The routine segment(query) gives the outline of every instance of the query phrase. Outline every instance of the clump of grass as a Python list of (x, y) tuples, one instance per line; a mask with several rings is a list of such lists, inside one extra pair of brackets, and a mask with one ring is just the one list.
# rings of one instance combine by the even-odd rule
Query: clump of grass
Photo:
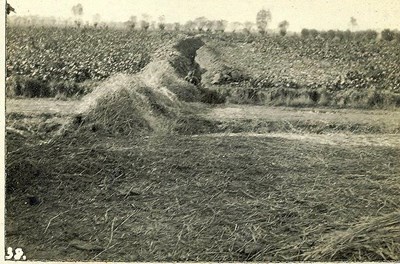
[(12, 155), (13, 159), (8, 159), (6, 174), (6, 192), (11, 193), (17, 191), (25, 191), (36, 177), (40, 175), (42, 170), (37, 166), (33, 157), (26, 159), (19, 156), (13, 156)]
[(289, 106), (296, 106), (294, 107), (301, 106), (310, 106), (315, 105), (315, 101), (313, 101), (311, 96), (308, 94), (302, 94), (299, 96), (291, 99), (290, 96), (288, 99), (287, 97), (286, 105)]
[(331, 104), (334, 106), (345, 107), (349, 107), (369, 109), (376, 109), (395, 108), (400, 106), (400, 96), (399, 94), (384, 90), (378, 90), (374, 88), (371, 88), (362, 90), (356, 89), (349, 89), (335, 93)]
[(211, 104), (222, 104), (226, 102), (226, 97), (225, 95), (218, 92), (217, 90), (213, 89), (204, 88), (200, 88), (201, 94), (201, 96), (200, 101), (204, 103)]
[(225, 87), (218, 90), (220, 94), (226, 94), (227, 102), (239, 104), (260, 104), (276, 106), (290, 106), (299, 107), (322, 106), (326, 106), (343, 108), (348, 107), (352, 108), (375, 109), (395, 108), (400, 106), (400, 95), (396, 93), (388, 91), (374, 89), (374, 88), (362, 90), (353, 89), (349, 89), (341, 91), (330, 91), (325, 88), (315, 89), (298, 89), (281, 87), (275, 88), (260, 89), (245, 87), (246, 88), (230, 87)]
[(349, 261), (400, 261), (400, 211), (396, 211), (382, 216), (372, 218), (368, 218), (361, 222), (354, 224), (345, 231), (338, 231), (330, 233), (322, 237), (317, 246), (312, 251), (305, 253), (305, 260), (313, 260), (326, 259), (330, 261), (341, 260), (345, 259)]
[(258, 104), (262, 103), (265, 99), (265, 94), (258, 89), (256, 88), (249, 87), (245, 87), (243, 88), (231, 88), (229, 91), (229, 95), (227, 96), (227, 100), (229, 103), (240, 104)]
[(320, 93), (319, 102), (318, 100), (318, 105), (323, 106), (328, 106), (332, 104), (332, 97), (330, 93), (324, 89)]
[(67, 81), (51, 81), (49, 84), (50, 94), (56, 98), (57, 99), (76, 97), (81, 96), (88, 93), (83, 87), (74, 81), (70, 80), (65, 80)]
[(369, 107), (381, 108), (382, 107), (396, 107), (400, 106), (400, 94), (392, 93), (388, 91), (381, 91), (374, 89), (369, 89), (366, 96), (365, 97), (364, 101), (366, 106)]

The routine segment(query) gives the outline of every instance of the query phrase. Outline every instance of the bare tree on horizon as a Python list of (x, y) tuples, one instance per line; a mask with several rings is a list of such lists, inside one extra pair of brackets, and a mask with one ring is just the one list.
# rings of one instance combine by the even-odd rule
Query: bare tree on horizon
[(15, 9), (8, 3), (6, 3), (6, 15), (8, 15), (12, 12), (16, 13)]
[(350, 26), (353, 31), (358, 25), (357, 19), (352, 16), (350, 19)]
[(257, 14), (256, 19), (256, 23), (258, 30), (261, 34), (264, 34), (268, 25), (268, 23), (272, 20), (272, 16), (270, 10), (261, 9)]

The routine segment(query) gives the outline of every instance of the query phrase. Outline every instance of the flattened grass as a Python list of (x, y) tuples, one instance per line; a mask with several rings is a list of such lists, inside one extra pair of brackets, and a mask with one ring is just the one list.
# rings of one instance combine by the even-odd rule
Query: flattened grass
[[(8, 156), (10, 168), (27, 160), (38, 171), (29, 184), (7, 195), (7, 243), (17, 243), (29, 250), (31, 259), (120, 261), (247, 261), (332, 260), (332, 255), (323, 246), (341, 249), (335, 242), (324, 242), (326, 237), (335, 232), (345, 231), (365, 218), (382, 219), (398, 210), (400, 187), (399, 183), (400, 169), (398, 162), (400, 152), (399, 148), (330, 146), (276, 138), (244, 137), (214, 137), (206, 135), (190, 136), (174, 135), (138, 138), (88, 137), (78, 141), (68, 137), (29, 149), (19, 149)], [(345, 238), (353, 260), (384, 260), (380, 254), (358, 254), (349, 240)], [(367, 234), (375, 239), (370, 247), (378, 247), (388, 239), (379, 226)], [(39, 197), (40, 205), (24, 204), (28, 196)], [(83, 248), (95, 248), (99, 250), (84, 250), (73, 247), (77, 240), (84, 244)], [(348, 260), (348, 254), (335, 254), (333, 260)], [(385, 254), (385, 260), (391, 259), (393, 255)]]

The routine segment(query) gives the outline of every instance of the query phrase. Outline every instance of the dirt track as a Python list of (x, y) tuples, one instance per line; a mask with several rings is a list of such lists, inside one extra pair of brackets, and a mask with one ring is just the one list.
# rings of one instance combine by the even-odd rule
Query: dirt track
[(77, 109), (76, 107), (79, 103), (79, 101), (62, 101), (53, 99), (41, 98), (34, 98), (30, 99), (6, 99), (6, 113), (19, 113), (29, 115), (37, 115), (45, 113), (51, 114), (70, 115), (76, 113)]
[[(340, 144), (374, 146), (400, 146), (400, 136), (396, 133), (400, 128), (400, 111), (378, 110), (340, 109), (306, 108), (272, 107), (244, 105), (230, 105), (226, 106), (218, 106), (204, 112), (198, 113), (200, 117), (215, 121), (224, 122), (234, 121), (239, 123), (243, 121), (284, 122), (290, 123), (297, 122), (317, 122), (328, 125), (331, 124), (361, 124), (367, 126), (371, 126), (380, 127), (389, 133), (354, 135), (348, 131), (338, 131), (338, 133), (327, 133), (320, 135), (306, 131), (297, 130), (287, 131), (275, 131), (272, 133), (223, 133), (219, 135), (227, 136), (242, 135), (240, 136), (278, 137), (296, 140), (318, 142), (322, 144)], [(7, 101), (7, 113), (16, 113), (28, 116), (34, 121), (32, 117), (44, 114), (55, 114), (59, 116), (68, 116), (79, 113), (79, 105), (81, 105), (81, 101), (59, 101), (48, 99), (11, 99)], [(16, 123), (8, 122), (8, 126), (12, 126)], [(58, 122), (62, 119), (59, 117)]]
[[(292, 121), (297, 120), (312, 120), (326, 122), (335, 122), (360, 123), (380, 125), (390, 127), (396, 127), (400, 125), (400, 110), (391, 111), (387, 110), (369, 110), (347, 109), (302, 108), (257, 106), (247, 105), (229, 105), (220, 107), (218, 106), (213, 108), (205, 114), (201, 115), (214, 120), (251, 119), (251, 120), (258, 119), (269, 120), (273, 121), (282, 120)], [(6, 106), (6, 113), (20, 113), (28, 115), (51, 114), (70, 115), (80, 112), (77, 108), (82, 102), (78, 100), (64, 101), (60, 101), (52, 99), (7, 99)]]
[(225, 120), (230, 119), (253, 119), (286, 120), (290, 121), (295, 120), (317, 120), (329, 122), (334, 121), (357, 123), (370, 123), (386, 125), (400, 125), (400, 111), (370, 110), (347, 109), (311, 108), (276, 107), (272, 107), (248, 105), (229, 105), (227, 106), (214, 108), (208, 115), (212, 118)]
[(319, 144), (334, 145), (339, 145), (343, 144), (347, 146), (371, 146), (394, 147), (400, 147), (400, 136), (395, 134), (369, 135), (355, 135), (342, 133), (326, 134), (319, 134), (305, 133), (301, 134), (289, 133), (270, 133), (266, 134), (252, 133), (218, 133), (214, 134), (210, 134), (207, 136), (214, 137), (244, 137), (275, 138), (279, 138)]
[(289, 132), (256, 133), (252, 132), (248, 133), (227, 133), (215, 134), (212, 136), (237, 136), (260, 137), (276, 137), (307, 142), (311, 142), (323, 144), (336, 145), (344, 144), (350, 146), (377, 146), (400, 147), (400, 135), (398, 133), (400, 126), (400, 111), (371, 110), (344, 109), (298, 108), (272, 107), (240, 105), (230, 105), (230, 106), (214, 108), (204, 115), (206, 118), (228, 122), (233, 121), (239, 122), (242, 120), (256, 121), (261, 120), (265, 122), (285, 122), (289, 123), (298, 122), (319, 122), (327, 125), (332, 124), (345, 124), (350, 125), (359, 124), (368, 127), (378, 127), (390, 133), (385, 133), (355, 134), (350, 131), (339, 131), (335, 133), (328, 133), (318, 134), (307, 131), (293, 129)]

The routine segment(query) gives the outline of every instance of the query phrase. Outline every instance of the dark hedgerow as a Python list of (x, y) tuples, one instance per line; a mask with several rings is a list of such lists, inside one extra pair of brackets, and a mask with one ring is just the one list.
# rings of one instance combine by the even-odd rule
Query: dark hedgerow
[(22, 76), (13, 76), (6, 79), (6, 96), (10, 98), (16, 97), (39, 98), (54, 97), (61, 98), (78, 97), (86, 94), (91, 91), (90, 87), (86, 84), (79, 84), (72, 80), (46, 81), (37, 78), (33, 78)]

